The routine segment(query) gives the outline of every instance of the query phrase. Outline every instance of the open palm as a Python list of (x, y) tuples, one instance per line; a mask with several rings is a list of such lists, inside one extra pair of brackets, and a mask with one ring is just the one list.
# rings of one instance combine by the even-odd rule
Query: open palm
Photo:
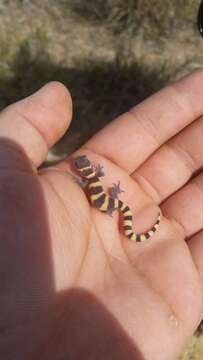
[[(70, 322), (69, 297), (76, 304), (81, 317), (88, 303), (96, 303), (120, 329), (139, 352), (141, 359), (175, 359), (196, 328), (202, 317), (202, 296), (203, 244), (203, 175), (200, 170), (203, 165), (203, 122), (201, 117), (203, 113), (202, 71), (197, 71), (191, 75), (159, 92), (118, 118), (88, 141), (76, 154), (86, 154), (91, 161), (104, 167), (105, 176), (102, 180), (105, 189), (120, 180), (123, 191), (120, 198), (133, 209), (135, 232), (143, 232), (152, 226), (156, 219), (159, 205), (163, 214), (159, 230), (150, 240), (140, 243), (131, 242), (122, 233), (119, 214), (115, 212), (113, 218), (91, 207), (83, 190), (75, 178), (76, 173), (72, 165), (75, 154), (66, 161), (56, 166), (35, 171), (46, 157), (47, 149), (55, 143), (68, 127), (71, 114), (71, 102), (66, 89), (59, 83), (50, 83), (32, 96), (5, 109), (1, 114), (0, 135), (1, 234), (0, 271), (2, 275), (1, 326), (4, 330), (0, 344), (0, 350), (6, 359), (11, 359), (14, 351), (16, 359), (29, 358), (28, 355), (42, 353), (44, 358), (60, 359), (58, 347), (51, 340), (57, 332), (56, 341), (61, 341), (61, 337), (66, 339), (59, 347), (63, 354), (74, 354), (70, 359), (81, 359), (69, 347), (70, 328), (64, 319)], [(118, 344), (120, 355), (124, 346)], [(86, 331), (78, 326), (77, 333)], [(126, 358), (122, 355), (114, 359)]]

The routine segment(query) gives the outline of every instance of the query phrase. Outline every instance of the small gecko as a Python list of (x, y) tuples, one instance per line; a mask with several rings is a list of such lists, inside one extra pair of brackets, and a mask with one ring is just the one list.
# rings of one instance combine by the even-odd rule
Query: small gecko
[(157, 220), (153, 227), (145, 233), (140, 234), (136, 234), (133, 230), (133, 219), (132, 212), (129, 207), (122, 201), (118, 198), (118, 194), (123, 192), (120, 188), (120, 182), (112, 187), (111, 196), (105, 193), (101, 182), (99, 178), (104, 175), (101, 165), (96, 166), (92, 164), (89, 160), (86, 155), (82, 155), (75, 158), (74, 164), (81, 177), (86, 180), (87, 186), (87, 195), (92, 205), (101, 211), (112, 215), (113, 211), (120, 209), (123, 215), (123, 226), (125, 235), (131, 240), (138, 242), (141, 242), (152, 237), (159, 227), (161, 215), (159, 212)]

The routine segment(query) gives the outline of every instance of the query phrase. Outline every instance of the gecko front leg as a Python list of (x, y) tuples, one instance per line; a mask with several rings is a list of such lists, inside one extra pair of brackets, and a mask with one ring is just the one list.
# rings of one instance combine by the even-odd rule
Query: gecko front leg
[(104, 177), (105, 174), (104, 173), (103, 167), (104, 168), (103, 166), (99, 164), (97, 165), (93, 164), (92, 166), (96, 176), (99, 177)]

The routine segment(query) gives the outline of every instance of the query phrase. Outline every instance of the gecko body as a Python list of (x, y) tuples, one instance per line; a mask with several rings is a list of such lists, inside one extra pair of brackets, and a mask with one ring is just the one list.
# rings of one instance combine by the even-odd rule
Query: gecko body
[(160, 214), (159, 214), (156, 222), (151, 229), (144, 233), (140, 234), (136, 234), (133, 230), (133, 218), (131, 208), (118, 198), (118, 194), (123, 192), (120, 188), (120, 183), (114, 185), (111, 192), (111, 196), (105, 193), (101, 182), (99, 177), (104, 176), (101, 166), (94, 167), (89, 160), (85, 155), (81, 155), (76, 158), (74, 162), (75, 166), (81, 177), (87, 181), (87, 195), (92, 205), (101, 211), (112, 215), (113, 211), (118, 210), (122, 211), (123, 217), (123, 227), (125, 235), (131, 240), (139, 242), (145, 241), (145, 240), (150, 238), (157, 230), (159, 226), (160, 220)]

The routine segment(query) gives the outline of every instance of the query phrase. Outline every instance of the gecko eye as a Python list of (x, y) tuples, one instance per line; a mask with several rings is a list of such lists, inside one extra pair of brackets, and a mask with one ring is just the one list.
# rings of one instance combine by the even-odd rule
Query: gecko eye
[(78, 156), (75, 160), (74, 163), (77, 168), (80, 169), (84, 169), (82, 168), (86, 167), (90, 166), (90, 162), (86, 156), (87, 155), (80, 155), (82, 156)]

